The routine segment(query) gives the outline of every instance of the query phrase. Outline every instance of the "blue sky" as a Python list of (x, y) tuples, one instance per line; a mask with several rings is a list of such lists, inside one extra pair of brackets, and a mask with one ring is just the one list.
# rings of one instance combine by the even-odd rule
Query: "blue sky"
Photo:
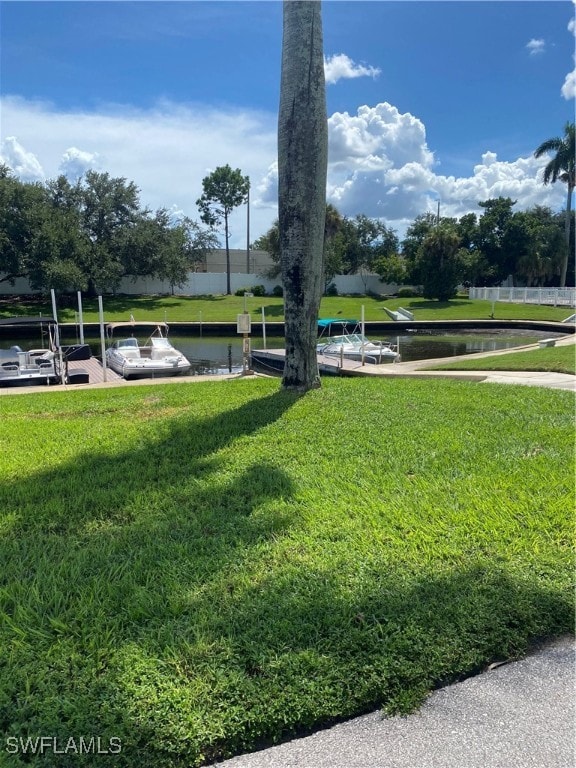
[[(276, 217), (276, 122), (279, 91), (282, 8), (280, 2), (114, 2), (0, 2), (1, 91), (0, 156), (25, 180), (53, 178), (62, 171), (73, 178), (90, 167), (137, 182), (144, 205), (174, 209), (196, 218), (202, 178), (217, 166), (227, 163), (249, 175), (252, 183), (251, 237), (261, 235)], [(564, 188), (541, 185), (542, 160), (535, 161), (531, 152), (546, 138), (562, 134), (565, 121), (574, 119), (574, 4), (568, 0), (474, 2), (466, 0), (447, 2), (372, 2), (324, 0), (323, 12), (330, 146), (328, 197), (345, 215), (381, 216), (401, 234), (417, 214), (434, 209), (440, 198), (443, 214), (459, 216), (477, 208), (477, 201), (502, 194), (518, 200), (517, 208), (544, 203), (559, 211), (564, 206)], [(232, 238), (240, 248), (245, 241), (244, 214), (238, 212)]]

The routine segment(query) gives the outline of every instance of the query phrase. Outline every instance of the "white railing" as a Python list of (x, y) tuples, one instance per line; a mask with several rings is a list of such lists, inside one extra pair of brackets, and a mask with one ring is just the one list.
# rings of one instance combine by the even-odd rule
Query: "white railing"
[(469, 298), (475, 299), (503, 302), (537, 304), (572, 307), (576, 306), (576, 288), (531, 288), (509, 287), (475, 287), (469, 289)]

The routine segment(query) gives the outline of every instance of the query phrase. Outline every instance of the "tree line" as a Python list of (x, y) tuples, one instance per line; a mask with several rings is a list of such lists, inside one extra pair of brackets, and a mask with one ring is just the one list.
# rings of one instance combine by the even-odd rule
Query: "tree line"
[[(249, 185), (248, 178), (227, 166), (219, 168), (203, 180), (203, 195), (197, 202), (204, 226), (186, 217), (175, 222), (165, 208), (154, 212), (140, 206), (138, 187), (125, 179), (91, 171), (73, 184), (64, 175), (44, 184), (22, 182), (5, 166), (0, 166), (0, 283), (26, 277), (33, 289), (67, 291), (79, 290), (95, 296), (96, 290), (115, 291), (126, 276), (158, 278), (176, 286), (185, 284), (189, 272), (203, 262), (208, 251), (219, 246), (215, 228), (224, 223), (228, 253), (228, 217), (233, 208), (246, 201)], [(515, 284), (530, 286), (558, 285), (562, 278), (574, 285), (574, 263), (568, 263), (568, 252), (574, 252), (574, 227), (565, 226), (574, 216), (572, 210), (554, 214), (548, 207), (536, 206), (524, 211), (514, 211), (515, 201), (506, 196), (478, 202), (483, 214), (469, 213), (458, 219), (437, 216), (429, 212), (415, 218), (402, 240), (385, 222), (362, 215), (343, 217), (331, 203), (326, 206), (322, 268), (325, 291), (336, 274), (376, 273), (386, 283), (422, 286), (424, 296), (445, 300), (455, 295), (458, 284), (496, 286), (512, 275)], [(265, 275), (273, 279), (280, 275), (280, 242), (278, 221), (251, 246), (268, 252), (274, 264)], [(565, 233), (571, 233), (568, 247)], [(227, 273), (230, 280), (229, 255)]]
[[(330, 203), (326, 207), (323, 262), (324, 281), (327, 286), (336, 274), (376, 273), (387, 283), (422, 286), (425, 297), (447, 299), (454, 295), (459, 284), (489, 286), (498, 285), (512, 275), (515, 283), (528, 286), (557, 285), (566, 259), (565, 222), (566, 213), (554, 213), (547, 207), (535, 206), (525, 211), (513, 211), (516, 200), (501, 197), (479, 202), (484, 214), (469, 213), (460, 218), (440, 217), (429, 212), (418, 216), (407, 229), (404, 239), (400, 240), (395, 231), (380, 220), (361, 215), (351, 218), (341, 215)], [(268, 251), (274, 263), (268, 274), (272, 278), (280, 274), (280, 255), (278, 221), (253, 246)], [(570, 280), (575, 279), (572, 265)]]
[(0, 166), (0, 282), (13, 282), (17, 278), (28, 278), (32, 289), (45, 290), (53, 288), (61, 292), (79, 290), (94, 296), (97, 290), (115, 291), (125, 276), (145, 276), (169, 281), (173, 285), (181, 285), (186, 281), (189, 271), (202, 261), (209, 250), (218, 247), (218, 240), (212, 228), (202, 226), (186, 217), (175, 222), (167, 209), (150, 210), (141, 206), (137, 186), (123, 178), (113, 178), (107, 173), (89, 171), (74, 184), (62, 175), (45, 183), (25, 183), (15, 177), (7, 166)]

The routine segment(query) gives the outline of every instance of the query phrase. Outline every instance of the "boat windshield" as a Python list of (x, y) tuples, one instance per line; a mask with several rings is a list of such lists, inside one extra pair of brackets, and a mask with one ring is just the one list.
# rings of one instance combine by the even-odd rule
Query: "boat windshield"
[(134, 337), (125, 339), (121, 340), (120, 339), (117, 343), (118, 348), (134, 348), (138, 347), (138, 340)]
[(172, 349), (172, 346), (168, 339), (163, 337), (152, 337), (150, 341), (153, 347), (157, 349)]

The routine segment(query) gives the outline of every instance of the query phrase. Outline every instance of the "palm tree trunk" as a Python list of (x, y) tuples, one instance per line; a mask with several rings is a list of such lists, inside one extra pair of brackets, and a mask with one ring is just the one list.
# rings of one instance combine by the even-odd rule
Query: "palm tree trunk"
[(572, 194), (574, 189), (573, 185), (568, 184), (568, 190), (566, 210), (565, 230), (566, 250), (562, 265), (560, 281), (560, 287), (564, 288), (566, 284), (567, 271), (570, 252), (571, 215)]
[(319, 385), (316, 349), (318, 313), (322, 291), (322, 259), (326, 203), (327, 143), (327, 124), (321, 14), (321, 3), (314, 0), (284, 0), (281, 88), (278, 131), (279, 193), (279, 226), (281, 262), (284, 296), (286, 358), (282, 384), (283, 388), (304, 391)]

